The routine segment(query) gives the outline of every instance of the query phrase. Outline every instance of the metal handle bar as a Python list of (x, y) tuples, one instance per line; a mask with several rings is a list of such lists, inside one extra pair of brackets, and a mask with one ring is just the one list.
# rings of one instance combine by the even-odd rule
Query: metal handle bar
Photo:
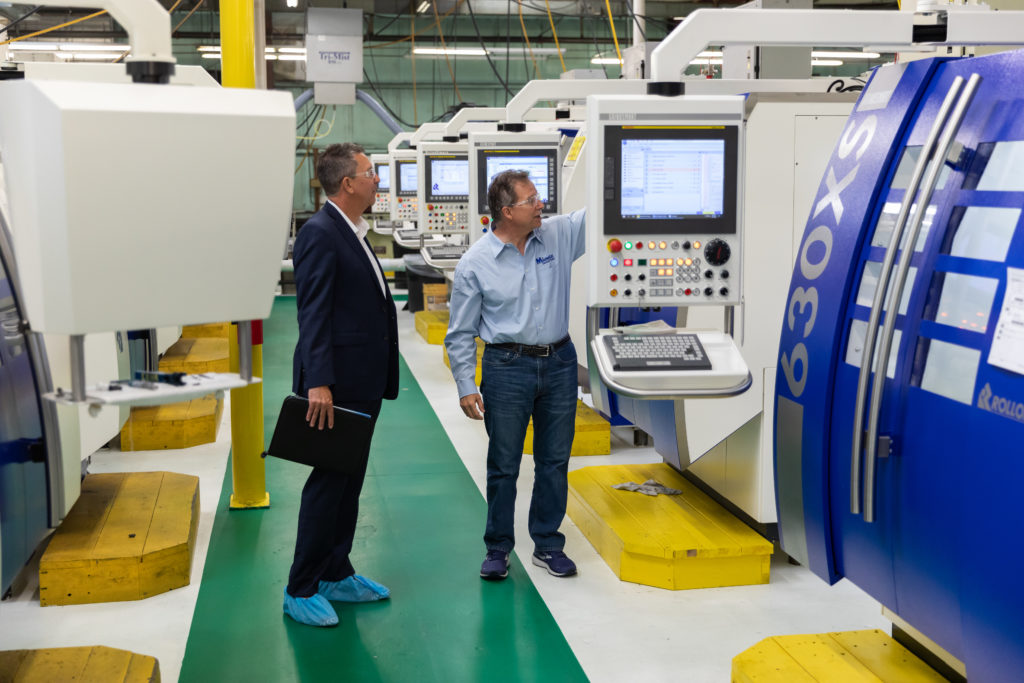
[[(967, 82), (937, 146), (937, 154), (925, 180), (918, 211), (915, 215), (897, 268), (895, 282), (889, 297), (888, 312), (881, 335), (880, 365), (887, 360), (894, 334), (899, 302), (902, 296), (918, 236), (936, 185), (950, 150), (981, 80), (981, 76), (974, 72)], [(877, 454), (878, 430), (886, 373), (883, 367), (880, 375), (876, 372), (868, 415), (864, 474), (864, 522), (874, 522), (874, 483)]]
[(953, 82), (942, 104), (922, 149), (905, 192), (884, 257), (872, 303), (859, 372), (853, 424), (851, 462), (851, 514), (861, 514), (861, 453), (863, 434), (863, 424), (868, 385), (873, 364), (876, 338), (884, 299), (898, 248), (905, 230), (909, 214), (926, 168), (932, 156), (932, 152), (963, 83), (963, 79), (958, 76)]

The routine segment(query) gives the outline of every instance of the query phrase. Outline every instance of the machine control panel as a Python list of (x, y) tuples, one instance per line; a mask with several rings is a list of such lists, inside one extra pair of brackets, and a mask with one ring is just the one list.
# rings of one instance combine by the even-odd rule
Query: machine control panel
[(640, 306), (735, 305), (741, 302), (741, 193), (744, 101), (739, 97), (646, 97), (594, 96), (588, 99), (588, 135), (593, 148), (588, 155), (588, 259), (589, 263), (588, 304), (592, 306)]
[(469, 189), (470, 183), (469, 164), (466, 142), (451, 143), (423, 143), (419, 151), (421, 175), (418, 194), (419, 212), (419, 227), (426, 232), (449, 234), (467, 234), (469, 223)]
[(539, 197), (544, 201), (542, 216), (552, 216), (561, 212), (561, 166), (562, 162), (561, 133), (555, 130), (536, 132), (471, 132), (469, 136), (469, 155), (471, 184), (469, 205), (470, 213), (469, 218), (471, 241), (475, 241), (490, 229), (491, 216), (486, 193), (494, 177), (505, 170), (525, 170), (537, 189)]
[(384, 154), (371, 154), (370, 159), (379, 180), (374, 202), (372, 207), (370, 213), (384, 218), (390, 218), (391, 210), (391, 195), (390, 191), (391, 169), (390, 159), (388, 155)]
[(415, 150), (401, 150), (392, 154), (389, 183), (391, 204), (390, 209), (390, 219), (396, 221), (419, 221), (419, 214), (417, 194), (418, 190), (419, 166)]

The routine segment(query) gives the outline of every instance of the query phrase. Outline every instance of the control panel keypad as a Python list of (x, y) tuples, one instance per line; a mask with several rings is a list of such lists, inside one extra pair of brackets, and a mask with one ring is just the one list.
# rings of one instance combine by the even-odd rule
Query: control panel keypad
[(468, 205), (464, 203), (441, 203), (428, 204), (426, 208), (426, 225), (424, 226), (427, 231), (443, 231), (448, 232), (467, 231), (469, 226), (469, 216)]

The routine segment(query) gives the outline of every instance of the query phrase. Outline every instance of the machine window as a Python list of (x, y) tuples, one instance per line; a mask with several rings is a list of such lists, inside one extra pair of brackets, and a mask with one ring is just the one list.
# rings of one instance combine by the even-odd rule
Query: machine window
[(984, 333), (987, 329), (994, 300), (999, 283), (997, 279), (952, 273), (945, 273), (938, 307), (934, 316), (935, 322), (941, 324), (975, 332)]
[[(864, 265), (856, 302), (857, 305), (870, 308), (877, 288), (881, 266), (880, 262), (867, 261)], [(912, 266), (908, 270), (908, 282), (904, 288), (899, 307), (899, 315), (905, 315), (907, 311), (910, 295), (913, 289), (917, 274), (917, 268)], [(891, 292), (892, 280), (890, 280), (889, 290), (883, 304), (884, 310), (888, 310), (888, 296)]]
[(418, 164), (414, 161), (398, 161), (398, 184), (396, 189), (399, 196), (417, 196), (418, 174)]
[(921, 341), (929, 344), (921, 385), (922, 389), (968, 405), (972, 403), (975, 383), (981, 354), (981, 350), (964, 347), (932, 339)]
[(971, 206), (966, 208), (955, 230), (949, 253), (953, 256), (1001, 262), (1005, 260), (1021, 213), (1020, 208), (1006, 208)]
[[(879, 216), (870, 245), (884, 248), (888, 247), (900, 208), (900, 202), (886, 202)], [(925, 244), (930, 233), (937, 209), (935, 205), (928, 205), (915, 246), (915, 252), (922, 252)], [(917, 208), (916, 202), (911, 208), (908, 218), (908, 224), (913, 221)], [(900, 249), (904, 248), (907, 238), (905, 232), (900, 244)]]
[[(890, 185), (891, 189), (907, 189), (914, 169), (920, 157), (922, 146), (909, 146), (905, 148), (894, 177)], [(950, 167), (944, 166), (939, 175), (936, 189), (940, 190), (944, 188), (950, 175)]]
[(1024, 176), (1020, 173), (1020, 169), (1024, 163), (1024, 141), (995, 142), (991, 154), (982, 173), (976, 189), (980, 191), (1024, 191)]
[[(848, 364), (859, 367), (862, 359), (867, 329), (867, 321), (854, 319), (851, 323), (845, 360)], [(895, 329), (886, 371), (887, 378), (894, 378), (896, 365), (902, 334), (901, 329)], [(877, 356), (881, 331), (881, 325), (876, 338), (876, 357), (872, 365), (872, 373), (877, 369)]]
[(375, 170), (380, 180), (378, 187), (378, 191), (382, 192), (390, 190), (390, 166), (386, 163), (376, 164)]

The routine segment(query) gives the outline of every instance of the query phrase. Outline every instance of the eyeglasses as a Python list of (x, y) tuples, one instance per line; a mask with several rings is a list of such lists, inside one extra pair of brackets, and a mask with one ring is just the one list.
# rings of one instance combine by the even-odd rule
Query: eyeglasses
[(539, 203), (544, 204), (544, 200), (540, 198), (539, 194), (534, 194), (520, 201), (507, 205), (509, 207), (517, 207), (523, 205), (534, 205)]
[(356, 173), (349, 177), (353, 178), (358, 178), (363, 177), (372, 179), (377, 173), (372, 168), (368, 170), (360, 173)]

